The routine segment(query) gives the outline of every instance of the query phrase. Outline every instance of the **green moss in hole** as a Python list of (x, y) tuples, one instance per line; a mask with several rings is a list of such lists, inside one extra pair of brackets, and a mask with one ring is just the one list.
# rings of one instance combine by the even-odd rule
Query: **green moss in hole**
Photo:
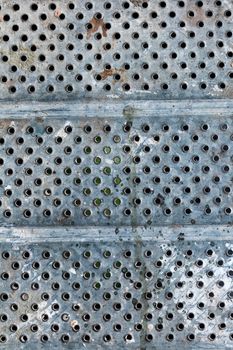
[(111, 210), (107, 208), (105, 208), (103, 212), (104, 214), (104, 216), (109, 217), (111, 216)]
[(101, 158), (99, 157), (95, 157), (94, 159), (94, 163), (98, 165), (99, 164), (101, 163)]
[(113, 181), (115, 185), (119, 185), (121, 183), (121, 179), (118, 175), (117, 177), (115, 177)]
[(121, 263), (120, 261), (116, 261), (115, 263), (114, 261), (114, 267), (118, 269), (120, 268), (122, 264)]
[(101, 142), (101, 138), (98, 134), (96, 137), (95, 135), (94, 142), (96, 143), (100, 143)]
[(104, 174), (106, 175), (110, 175), (111, 173), (111, 168), (109, 167), (105, 167), (103, 170)]
[(83, 170), (84, 174), (88, 175), (91, 174), (91, 168), (87, 167), (86, 166)]
[(101, 191), (104, 195), (108, 196), (112, 194), (111, 191), (111, 189), (106, 187)]
[(106, 273), (105, 271), (103, 275), (105, 279), (110, 279), (111, 275), (112, 274), (108, 271), (106, 271)]
[(88, 196), (89, 195), (91, 194), (91, 189), (89, 188), (84, 188), (83, 191), (84, 195)]
[(93, 264), (94, 268), (96, 268), (96, 269), (100, 268), (101, 264), (101, 262), (99, 261), (95, 261)]
[(121, 203), (121, 202), (120, 198), (114, 198), (113, 202), (115, 206), (119, 206)]
[(93, 288), (97, 290), (101, 288), (101, 284), (98, 282), (96, 282), (93, 284)]
[(101, 184), (101, 178), (97, 177), (96, 176), (93, 180), (94, 184), (97, 185)]
[(121, 162), (121, 158), (118, 156), (117, 156), (113, 158), (114, 163), (116, 164), (120, 164)]
[(100, 198), (95, 198), (93, 201), (94, 205), (98, 207), (99, 206), (100, 206), (102, 201), (101, 200)]
[(89, 154), (90, 154), (92, 150), (91, 147), (87, 146), (84, 148), (84, 153)]
[(103, 149), (103, 151), (105, 154), (109, 154), (111, 152), (111, 148), (109, 146), (105, 146)]

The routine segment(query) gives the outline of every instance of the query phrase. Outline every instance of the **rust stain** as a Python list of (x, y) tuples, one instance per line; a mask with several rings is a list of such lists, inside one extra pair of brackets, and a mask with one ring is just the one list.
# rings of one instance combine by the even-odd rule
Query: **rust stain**
[(102, 80), (104, 80), (108, 78), (109, 77), (114, 76), (112, 75), (119, 73), (117, 74), (124, 73), (125, 69), (121, 68), (117, 69), (118, 68), (112, 68), (110, 69), (106, 69), (99, 73), (101, 77)]
[(87, 39), (89, 39), (93, 33), (97, 32), (100, 29), (102, 29), (102, 35), (105, 37), (107, 37), (107, 29), (103, 19), (104, 18), (98, 19), (94, 17), (93, 17), (89, 23), (93, 26), (91, 28), (87, 30)]
[(54, 12), (54, 16), (57, 17), (59, 17), (61, 14), (61, 9), (57, 8)]
[(198, 22), (204, 22), (206, 20), (205, 11), (203, 8), (204, 7), (197, 7), (197, 9), (196, 7), (194, 11), (193, 9), (194, 15), (193, 17), (188, 15), (186, 16), (185, 21), (188, 21), (189, 25), (194, 26), (196, 26)]

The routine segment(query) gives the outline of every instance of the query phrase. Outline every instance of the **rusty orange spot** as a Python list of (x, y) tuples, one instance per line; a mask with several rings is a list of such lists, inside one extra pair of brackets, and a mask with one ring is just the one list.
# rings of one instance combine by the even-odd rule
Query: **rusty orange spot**
[(124, 75), (125, 69), (123, 68), (113, 68), (109, 69), (105, 69), (101, 72), (98, 74), (101, 76), (101, 80), (104, 80), (108, 78), (113, 76), (115, 74), (121, 74), (119, 79), (118, 82), (123, 82), (125, 78)]
[(115, 73), (115, 69), (111, 68), (112, 69), (106, 69), (100, 73), (101, 79), (104, 80), (109, 77), (113, 75)]
[(56, 17), (59, 17), (61, 14), (61, 10), (58, 8), (57, 8), (54, 13), (55, 18)]
[(105, 37), (107, 37), (107, 31), (106, 26), (103, 19), (104, 18), (98, 19), (94, 17), (93, 17), (89, 23), (93, 26), (91, 28), (87, 30), (87, 39), (89, 39), (93, 33), (97, 32), (100, 29), (102, 29), (102, 35)]
[(119, 73), (123, 73), (125, 70), (122, 68), (116, 69), (118, 68), (112, 68), (110, 69), (106, 69), (99, 73), (99, 76), (100, 74), (102, 80), (104, 80), (108, 78), (109, 77), (113, 76), (115, 74)]

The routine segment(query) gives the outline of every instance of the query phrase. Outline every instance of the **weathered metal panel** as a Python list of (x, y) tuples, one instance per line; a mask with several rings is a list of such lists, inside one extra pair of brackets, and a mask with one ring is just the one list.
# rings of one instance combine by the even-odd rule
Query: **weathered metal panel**
[(0, 349), (110, 349), (160, 350), (165, 349), (233, 349), (232, 278), (233, 274), (232, 205), (233, 77), (232, 24), (233, 1), (156, 0), (37, 1), (17, 1), (1, 0), (0, 5), (0, 301)]
[(231, 310), (233, 293), (232, 288), (232, 261), (233, 247), (231, 241), (188, 241), (182, 240), (165, 242), (143, 241), (139, 240), (117, 243), (109, 241), (58, 243), (22, 244), (6, 243), (1, 245), (1, 279), (5, 281), (0, 293), (1, 305), (1, 342), (8, 344), (6, 348), (19, 344), (45, 344), (53, 348), (67, 344), (69, 348), (106, 348), (110, 346), (134, 349), (150, 348), (155, 349), (164, 347), (169, 348), (175, 344), (184, 348), (207, 348), (232, 347), (233, 336), (232, 323), (233, 314)]
[(232, 1), (196, 1), (192, 0), (180, 1), (156, 1), (152, 0), (138, 1), (104, 1), (100, 0), (94, 1), (67, 0), (50, 2), (43, 0), (39, 1), (28, 0), (19, 2), (1, 1), (0, 17), (1, 39), (0, 62), (0, 91), (1, 99), (12, 100), (19, 99), (36, 100), (73, 99), (86, 97), (91, 98), (121, 98), (126, 99), (137, 98), (146, 99), (227, 98), (232, 96), (232, 80), (233, 76), (232, 61)]
[(103, 117), (94, 118), (90, 121), (86, 118), (71, 118), (67, 115), (62, 118), (40, 117), (34, 119), (0, 119), (0, 144), (1, 194), (0, 222), (5, 225), (80, 225), (112, 225), (125, 226), (173, 224), (223, 224), (232, 223), (232, 152), (233, 130), (231, 117), (207, 117), (201, 113), (197, 117), (182, 116), (137, 118), (127, 113), (124, 119)]

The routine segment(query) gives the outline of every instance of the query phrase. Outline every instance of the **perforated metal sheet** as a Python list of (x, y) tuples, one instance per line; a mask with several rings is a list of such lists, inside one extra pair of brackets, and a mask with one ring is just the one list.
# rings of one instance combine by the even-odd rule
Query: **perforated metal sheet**
[(28, 0), (24, 1), (2, 1), (0, 12), (1, 43), (0, 58), (0, 99), (35, 99), (39, 100), (74, 99), (82, 97), (99, 98), (113, 97), (130, 98), (193, 98), (232, 97), (232, 80), (233, 76), (232, 61), (233, 56), (232, 45), (232, 1), (196, 1), (192, 0), (176, 1), (172, 0), (164, 1), (143, 0), (89, 1), (37, 1)]
[(184, 348), (199, 346), (206, 348), (232, 347), (233, 336), (232, 283), (232, 264), (233, 246), (231, 242), (188, 242), (152, 243), (138, 241), (134, 243), (123, 242), (119, 245), (112, 243), (55, 243), (35, 245), (23, 245), (5, 244), (1, 246), (1, 279), (4, 283), (0, 296), (1, 310), (0, 314), (1, 330), (0, 340), (8, 349), (12, 344), (16, 347), (35, 344), (39, 347), (46, 343), (54, 348), (68, 344), (72, 348), (107, 348), (112, 345), (117, 349), (121, 348), (140, 349), (171, 348), (176, 344)]
[(175, 349), (233, 349), (232, 277), (233, 273), (232, 207), (233, 75), (232, 25), (233, 1), (117, 0), (75, 1), (13, 1), (0, 1), (0, 276), (0, 349), (110, 349), (160, 350)]
[(190, 117), (150, 118), (126, 118), (122, 121), (115, 118), (96, 118), (90, 121), (83, 119), (56, 119), (48, 117), (34, 120), (1, 120), (0, 139), (1, 196), (0, 221), (6, 225), (94, 225), (110, 225), (201, 224), (232, 223), (232, 148), (233, 134), (231, 118), (207, 118), (201, 115), (195, 119)]

